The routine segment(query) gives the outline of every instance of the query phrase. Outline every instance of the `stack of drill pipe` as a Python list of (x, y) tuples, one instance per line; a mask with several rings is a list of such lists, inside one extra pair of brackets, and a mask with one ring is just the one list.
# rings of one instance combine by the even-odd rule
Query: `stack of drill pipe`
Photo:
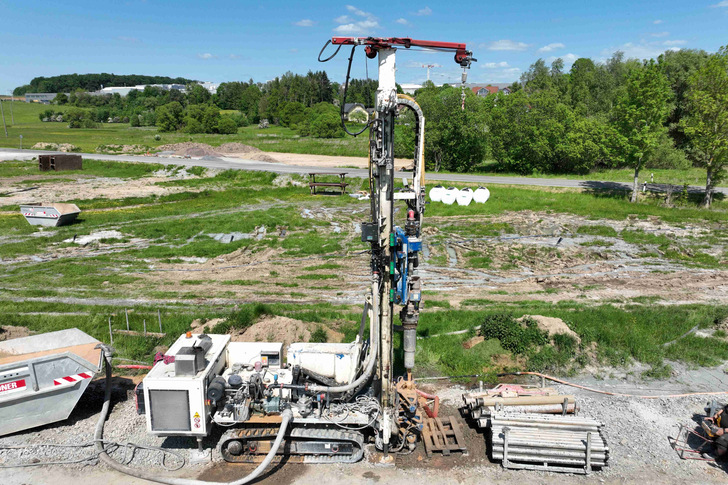
[(490, 424), (491, 430), (491, 449), (493, 459), (504, 460), (506, 430), (508, 435), (508, 461), (554, 467), (555, 472), (560, 467), (587, 467), (587, 435), (591, 432), (590, 466), (603, 467), (608, 464), (609, 450), (603, 430), (603, 424), (590, 418), (571, 416), (547, 416), (535, 414), (509, 413), (496, 412), (488, 419), (483, 418), (479, 419), (481, 427)]
[(480, 422), (480, 418), (489, 416), (499, 408), (504, 408), (511, 412), (515, 411), (519, 412), (545, 414), (562, 414), (564, 409), (564, 401), (566, 401), (566, 414), (573, 414), (577, 412), (578, 408), (573, 395), (542, 395), (507, 397), (502, 397), (490, 395), (464, 394), (463, 398), (466, 405), (472, 418)]

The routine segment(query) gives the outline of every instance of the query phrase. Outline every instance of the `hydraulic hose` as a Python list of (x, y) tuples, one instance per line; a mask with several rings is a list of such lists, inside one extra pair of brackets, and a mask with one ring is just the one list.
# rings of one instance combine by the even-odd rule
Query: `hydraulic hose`
[(339, 393), (346, 392), (355, 388), (367, 381), (370, 378), (375, 366), (376, 360), (376, 356), (378, 352), (378, 339), (375, 339), (372, 343), (370, 350), (368, 365), (366, 367), (363, 373), (355, 380), (347, 384), (339, 386), (332, 386), (312, 385), (307, 388), (313, 392), (334, 393)]
[(728, 391), (700, 392), (695, 392), (676, 394), (650, 395), (639, 395), (622, 393), (606, 391), (584, 386), (560, 379), (552, 376), (537, 372), (530, 372), (523, 371), (519, 372), (498, 373), (498, 376), (515, 375), (528, 375), (537, 376), (564, 385), (596, 393), (619, 397), (627, 397), (643, 399), (651, 399), (674, 398), (707, 395), (719, 395), (728, 394)]
[(149, 481), (170, 485), (243, 485), (249, 483), (259, 477), (264, 470), (270, 465), (281, 445), (288, 427), (293, 417), (291, 409), (284, 409), (281, 415), (282, 419), (279, 432), (268, 453), (258, 467), (246, 476), (237, 480), (223, 483), (219, 482), (211, 482), (193, 479), (159, 476), (121, 464), (109, 456), (103, 446), (103, 435), (104, 425), (110, 409), (112, 368), (111, 363), (111, 350), (107, 347), (102, 345), (105, 361), (106, 375), (105, 398), (102, 410), (95, 431), (95, 445), (100, 460), (110, 467), (122, 473)]

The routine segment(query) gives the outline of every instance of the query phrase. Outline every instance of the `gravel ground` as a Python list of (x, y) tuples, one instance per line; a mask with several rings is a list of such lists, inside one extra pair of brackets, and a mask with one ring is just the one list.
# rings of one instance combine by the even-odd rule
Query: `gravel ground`
[[(582, 409), (581, 413), (604, 422), (610, 448), (610, 466), (587, 477), (539, 472), (506, 470), (479, 457), (449, 462), (446, 458), (424, 460), (412, 467), (383, 468), (365, 461), (355, 465), (317, 466), (286, 465), (269, 474), (262, 483), (335, 483), (340, 479), (353, 483), (386, 483), (416, 477), (418, 481), (437, 483), (481, 483), (485, 480), (503, 483), (536, 483), (553, 484), (594, 482), (609, 483), (726, 483), (728, 469), (724, 464), (718, 465), (698, 461), (680, 460), (667, 439), (676, 435), (680, 423), (695, 423), (694, 418), (705, 413), (704, 408), (711, 398), (707, 396), (694, 396), (679, 398), (642, 399), (602, 395), (564, 386), (556, 386), (561, 392), (575, 394)], [(114, 407), (106, 425), (105, 439), (122, 443), (129, 442), (147, 446), (160, 446), (182, 454), (187, 461), (195, 443), (193, 439), (157, 438), (146, 434), (144, 417), (136, 414), (133, 396), (133, 382), (127, 379), (116, 379), (114, 390)], [(91, 442), (94, 428), (103, 399), (103, 380), (93, 383), (70, 418), (55, 425), (0, 438), (0, 446), (52, 443), (75, 444)], [(97, 480), (108, 475), (108, 483), (118, 483), (119, 475), (103, 466), (96, 466), (96, 459), (84, 463), (30, 468), (0, 469), (0, 484), (47, 483), (52, 479), (56, 485), (76, 483), (79, 477)], [(0, 449), (0, 466), (23, 463), (76, 460), (93, 454), (92, 449), (39, 447), (26, 449)], [(207, 466), (187, 466), (173, 475), (193, 477), (210, 475), (211, 479), (231, 480), (250, 471), (237, 465), (227, 469), (214, 452), (215, 461)], [(139, 450), (131, 458), (131, 465), (165, 474), (158, 452)], [(426, 385), (426, 390), (436, 390), (444, 405), (461, 406), (464, 386)], [(636, 392), (646, 387), (650, 389), (671, 388), (671, 382), (643, 384), (622, 382), (622, 390)], [(214, 436), (204, 444), (213, 448), (218, 436)], [(112, 455), (122, 461), (123, 450), (118, 450)], [(586, 375), (579, 383), (594, 385)], [(471, 429), (472, 439), (484, 439)], [(175, 459), (170, 456), (167, 465), (174, 468)], [(615, 384), (603, 382), (602, 388)]]

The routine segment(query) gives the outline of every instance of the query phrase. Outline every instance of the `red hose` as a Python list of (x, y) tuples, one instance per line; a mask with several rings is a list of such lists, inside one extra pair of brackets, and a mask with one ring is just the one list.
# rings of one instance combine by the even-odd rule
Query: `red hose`
[(439, 397), (435, 395), (427, 393), (418, 389), (416, 389), (417, 394), (422, 397), (426, 399), (434, 400), (434, 410), (431, 410), (427, 404), (428, 403), (423, 403), (423, 407), (428, 417), (433, 418), (437, 418), (439, 410)]
[(120, 365), (116, 365), (113, 367), (124, 369), (134, 369), (151, 370), (153, 366), (146, 365), (126, 364), (122, 364)]

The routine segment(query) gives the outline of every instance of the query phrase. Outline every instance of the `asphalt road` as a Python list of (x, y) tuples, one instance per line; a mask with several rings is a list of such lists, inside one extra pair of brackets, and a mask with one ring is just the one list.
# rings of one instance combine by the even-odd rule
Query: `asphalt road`
[[(191, 158), (187, 159), (172, 157), (154, 157), (134, 155), (110, 155), (91, 153), (79, 153), (86, 158), (131, 162), (159, 163), (166, 165), (199, 166), (222, 169), (232, 169), (256, 171), (266, 171), (284, 174), (304, 174), (326, 171), (326, 168), (264, 162), (226, 157)], [(466, 182), (487, 185), (495, 184), (537, 186), (546, 187), (566, 187), (599, 190), (631, 190), (631, 183), (560, 179), (500, 176), (489, 176), (470, 174), (427, 173), (427, 179), (431, 181), (456, 182)], [(40, 154), (47, 154), (47, 151), (0, 148), (0, 160), (28, 160)], [(368, 169), (340, 169), (352, 177), (368, 178)], [(647, 184), (647, 190), (659, 192), (665, 191), (667, 186), (663, 184)], [(702, 192), (705, 187), (695, 186), (690, 186), (689, 191), (694, 192)], [(728, 195), (728, 188), (719, 187), (714, 190)], [(398, 172), (396, 176), (404, 176), (408, 173)]]

